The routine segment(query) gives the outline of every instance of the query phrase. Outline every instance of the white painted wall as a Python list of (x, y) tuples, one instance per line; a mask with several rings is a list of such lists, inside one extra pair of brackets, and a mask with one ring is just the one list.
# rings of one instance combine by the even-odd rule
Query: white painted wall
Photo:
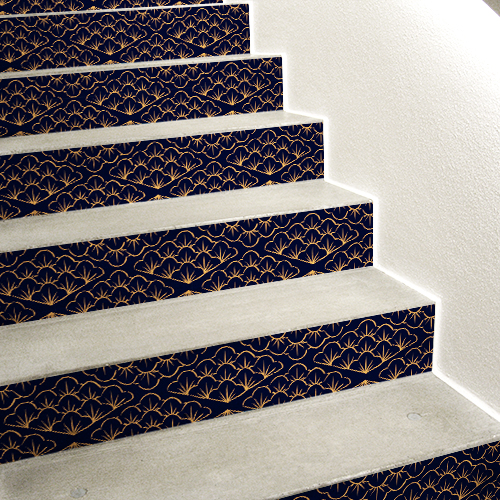
[(379, 265), (442, 299), (442, 312), (437, 334), (435, 364), (438, 370), (500, 413), (500, 19), (482, 0), (252, 0), (253, 50), (259, 53), (286, 54), (286, 106), (288, 110), (325, 116), (328, 120), (327, 178), (378, 197), (376, 261)]

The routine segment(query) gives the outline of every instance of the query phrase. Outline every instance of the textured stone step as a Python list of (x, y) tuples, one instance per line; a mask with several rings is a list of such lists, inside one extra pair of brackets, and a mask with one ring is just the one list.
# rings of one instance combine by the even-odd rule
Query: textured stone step
[(107, 66), (96, 66), (88, 69), (72, 68), (1, 74), (2, 88), (0, 95), (0, 137), (11, 136), (157, 122), (282, 109), (282, 91), (281, 58), (277, 57), (264, 58), (242, 55), (213, 58), (186, 59), (179, 61), (144, 62)]
[[(88, 313), (55, 318), (36, 323), (30, 322), (0, 327), (0, 385), (4, 385), (98, 367), (107, 364), (118, 364), (135, 359), (144, 359), (177, 352), (242, 341), (248, 339), (331, 324), (427, 306), (433, 302), (372, 267), (338, 273), (333, 273), (217, 292)], [(409, 318), (402, 316), (402, 322)]]
[[(19, 382), (0, 387), (3, 398), (0, 408), (0, 426), (7, 431), (0, 436), (0, 449), (13, 440), (24, 443), (25, 458), (31, 443), (37, 442), (47, 453), (124, 437), (289, 402), (426, 372), (432, 368), (434, 307), (429, 300), (372, 268), (303, 279), (215, 294), (211, 300), (203, 296), (171, 301), (151, 307), (145, 305), (120, 311), (49, 321), (40, 330), (27, 325), (2, 329), (2, 369), (8, 378), (17, 377)], [(125, 352), (135, 356), (154, 345), (155, 357), (129, 360)], [(71, 366), (72, 371), (52, 376), (46, 368), (39, 380), (31, 376), (51, 365), (60, 372)], [(31, 347), (32, 356), (23, 349), (21, 358), (15, 337)], [(7, 452), (0, 460), (5, 462), (16, 458)], [(118, 359), (128, 361), (117, 364), (110, 362)], [(300, 304), (301, 314), (293, 311)], [(113, 343), (112, 352), (105, 347)], [(28, 367), (23, 361), (31, 357)], [(105, 358), (105, 367), (98, 362)]]
[[(303, 499), (302, 492), (337, 483), (344, 483), (326, 492), (322, 499), (342, 488), (359, 492), (378, 479), (386, 480), (373, 491), (392, 492), (403, 482), (407, 483), (408, 493), (422, 486), (428, 493), (438, 485), (450, 488), (463, 486), (487, 489), (496, 479), (493, 475), (498, 468), (498, 445), (469, 449), (499, 440), (500, 424), (431, 374), (425, 374), (389, 382), (209, 421), (16, 462), (0, 466), (0, 492), (6, 500), (62, 499), (85, 493), (88, 499), (126, 500), (138, 498), (184, 500), (268, 500), (290, 496)], [(417, 465), (382, 475), (376, 473), (413, 463)], [(437, 460), (429, 464), (425, 460), (449, 454), (449, 460)], [(440, 491), (428, 498), (451, 498)], [(372, 499), (378, 496), (361, 495), (357, 498)], [(460, 457), (457, 451), (470, 449)], [(412, 498), (402, 492), (400, 498)]]
[(70, 12), (74, 11), (91, 10), (131, 8), (180, 5), (213, 4), (223, 3), (223, 0), (122, 0), (23, 0), (0, 0), (0, 15), (25, 15), (31, 13)]
[(0, 71), (22, 71), (75, 66), (85, 66), (159, 60), (178, 59), (249, 53), (248, 5), (217, 5), (173, 8), (169, 7), (110, 11), (75, 12), (67, 14), (20, 16), (0, 19)]
[(183, 296), (368, 266), (372, 264), (372, 206), (369, 200), (319, 180), (233, 191), (50, 215), (2, 222), (3, 240), (0, 244), (0, 266), (1, 323), (6, 324)]
[[(77, 132), (12, 138), (0, 140), (0, 219), (6, 219), (136, 202), (321, 178), (323, 174), (323, 148), (322, 123), (311, 123), (312, 119), (279, 111), (184, 121), (182, 131), (176, 122)], [(53, 147), (66, 146), (66, 149), (36, 151), (38, 143), (46, 149), (52, 145), (47, 139), (55, 139), (58, 135), (66, 136), (53, 141)], [(78, 147), (81, 143), (89, 145), (88, 132), (92, 132), (101, 144)], [(11, 155), (4, 153), (25, 148), (29, 152)]]
[[(344, 499), (375, 500), (382, 498), (386, 500), (429, 499), (462, 499), (471, 500), (500, 498), (500, 442), (497, 434), (494, 441), (404, 466), (342, 482), (288, 497), (281, 500), (323, 500), (327, 499), (338, 500)], [(412, 418), (419, 418), (418, 414), (410, 414)]]

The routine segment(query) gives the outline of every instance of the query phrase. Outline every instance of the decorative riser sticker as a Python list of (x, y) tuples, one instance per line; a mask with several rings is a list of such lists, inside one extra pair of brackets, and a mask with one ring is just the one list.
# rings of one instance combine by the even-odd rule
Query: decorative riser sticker
[(500, 441), (492, 443), (402, 467), (371, 475), (305, 493), (284, 498), (281, 500), (496, 500), (500, 499)]
[(52, 12), (65, 12), (87, 10), (151, 7), (181, 5), (213, 4), (222, 3), (224, 0), (0, 0), (0, 15), (22, 14)]
[(316, 179), (323, 176), (323, 148), (322, 123), (286, 127), (233, 132), (73, 149), (8, 156), (0, 156), (0, 219), (84, 209), (111, 205), (153, 200), (274, 184)]
[(430, 306), (295, 331), (122, 364), (1, 387), (0, 408), (0, 461), (5, 462), (175, 426), (329, 393), (424, 372), (431, 369), (434, 307)]
[(252, 219), (153, 233), (0, 254), (0, 324), (4, 325), (26, 321), (116, 307), (195, 294), (363, 267), (372, 264), (372, 204), (364, 204), (359, 206), (345, 207)]
[(0, 136), (9, 136), (33, 134), (185, 119), (274, 110), (282, 109), (282, 89), (281, 58), (262, 59), (258, 58), (215, 63), (181, 64), (121, 70), (97, 71), (20, 78), (14, 77), (1, 80), (0, 103)]
[(234, 6), (225, 5), (176, 9), (172, 8), (107, 12), (76, 13), (61, 15), (5, 18), (0, 20), (0, 71), (17, 71), (76, 66), (83, 66), (174, 59), (249, 53), (248, 5), (241, 4)]

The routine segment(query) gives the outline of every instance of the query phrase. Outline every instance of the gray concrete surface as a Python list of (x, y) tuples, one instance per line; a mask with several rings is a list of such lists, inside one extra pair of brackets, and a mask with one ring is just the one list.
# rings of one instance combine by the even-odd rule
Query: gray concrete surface
[[(271, 500), (330, 484), (468, 448), (500, 439), (500, 423), (488, 416), (432, 374), (425, 374), (214, 420), (202, 422), (17, 462), (0, 466), (0, 497), (4, 500), (69, 500), (71, 491), (86, 491), (85, 500)], [(422, 417), (419, 421), (407, 418), (410, 413), (419, 413)]]
[(321, 120), (298, 114), (289, 113), (284, 111), (270, 111), (264, 112), (195, 119), (122, 126), (23, 136), (0, 138), (0, 156), (6, 155), (103, 145), (133, 142), (227, 132), (242, 130), (251, 130), (272, 127), (279, 127), (320, 122)]
[(431, 303), (429, 299), (373, 268), (365, 268), (192, 296), (20, 324), (0, 328), (0, 386), (23, 381), (176, 352), (243, 340), (268, 335), (427, 305)]
[(288, 213), (293, 213), (366, 203), (368, 199), (328, 183), (321, 179), (315, 180), (182, 197), (156, 201), (144, 202), (15, 219), (0, 222), (0, 232), (2, 236), (0, 243), (0, 252), (6, 252), (34, 248), (160, 231), (253, 218), (264, 217)]
[(280, 57), (280, 55), (270, 55), (236, 54), (235, 55), (215, 56), (193, 58), (150, 61), (144, 61), (129, 63), (119, 63), (110, 65), (78, 66), (74, 67), (54, 68), (26, 71), (6, 72), (0, 73), (0, 80), (4, 80), (51, 75), (74, 74), (97, 72), (128, 70), (139, 68), (175, 66), (198, 64), (223, 63), (233, 61)]
[[(208, 6), (216, 6), (221, 4), (209, 4), (207, 3), (202, 5), (190, 4), (165, 6), (143, 7), (108, 9), (99, 9), (98, 12), (100, 13), (126, 11), (138, 11), (159, 9), (163, 10), (174, 9), (180, 9), (196, 7), (201, 8), (205, 8)], [(0, 15), (0, 19), (4, 18), (27, 17), (32, 17), (39, 16), (43, 17), (70, 14), (74, 15), (75, 11), (60, 11), (56, 12), (49, 12), (25, 14), (4, 15)], [(97, 12), (94, 10), (80, 10), (75, 12), (78, 14), (93, 14)]]

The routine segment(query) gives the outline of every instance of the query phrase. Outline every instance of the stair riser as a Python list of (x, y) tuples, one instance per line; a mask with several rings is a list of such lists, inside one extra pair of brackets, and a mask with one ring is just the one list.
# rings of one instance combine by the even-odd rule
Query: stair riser
[(269, 58), (224, 62), (127, 69), (8, 79), (3, 80), (0, 98), (0, 136), (10, 136), (94, 128), (245, 113), (282, 109), (282, 91), (281, 58)]
[(253, 219), (147, 234), (71, 244), (55, 247), (0, 254), (0, 324), (4, 325), (62, 315), (73, 314), (244, 286), (368, 266), (372, 264), (372, 204), (275, 216), (263, 219)]
[(321, 178), (323, 174), (323, 150), (322, 123), (306, 125), (205, 135), (54, 151), (0, 157), (0, 220), (11, 218), (143, 201), (222, 191)]
[(156, 9), (43, 16), (8, 18), (0, 20), (0, 71), (22, 71), (75, 66), (83, 66), (156, 60), (161, 60), (249, 53), (248, 5), (230, 6), (222, 5), (203, 8)]
[(492, 443), (409, 465), (404, 467), (362, 477), (298, 495), (290, 496), (281, 500), (374, 500), (431, 500), (495, 500), (500, 498), (500, 441)]
[(170, 6), (180, 4), (188, 5), (205, 4), (211, 3), (215, 4), (224, 2), (221, 0), (123, 0), (105, 0), (101, 1), (85, 0), (0, 0), (0, 15), (7, 15), (37, 13), (50, 12), (66, 12), (86, 10), (94, 10), (107, 9)]
[[(2, 387), (0, 420), (7, 431), (0, 435), (1, 461), (6, 462), (32, 456), (35, 449), (53, 452), (131, 435), (279, 404), (429, 371), (432, 365), (434, 306), (430, 306), (322, 326), (164, 356)], [(13, 449), (8, 449), (10, 442), (15, 443)]]

